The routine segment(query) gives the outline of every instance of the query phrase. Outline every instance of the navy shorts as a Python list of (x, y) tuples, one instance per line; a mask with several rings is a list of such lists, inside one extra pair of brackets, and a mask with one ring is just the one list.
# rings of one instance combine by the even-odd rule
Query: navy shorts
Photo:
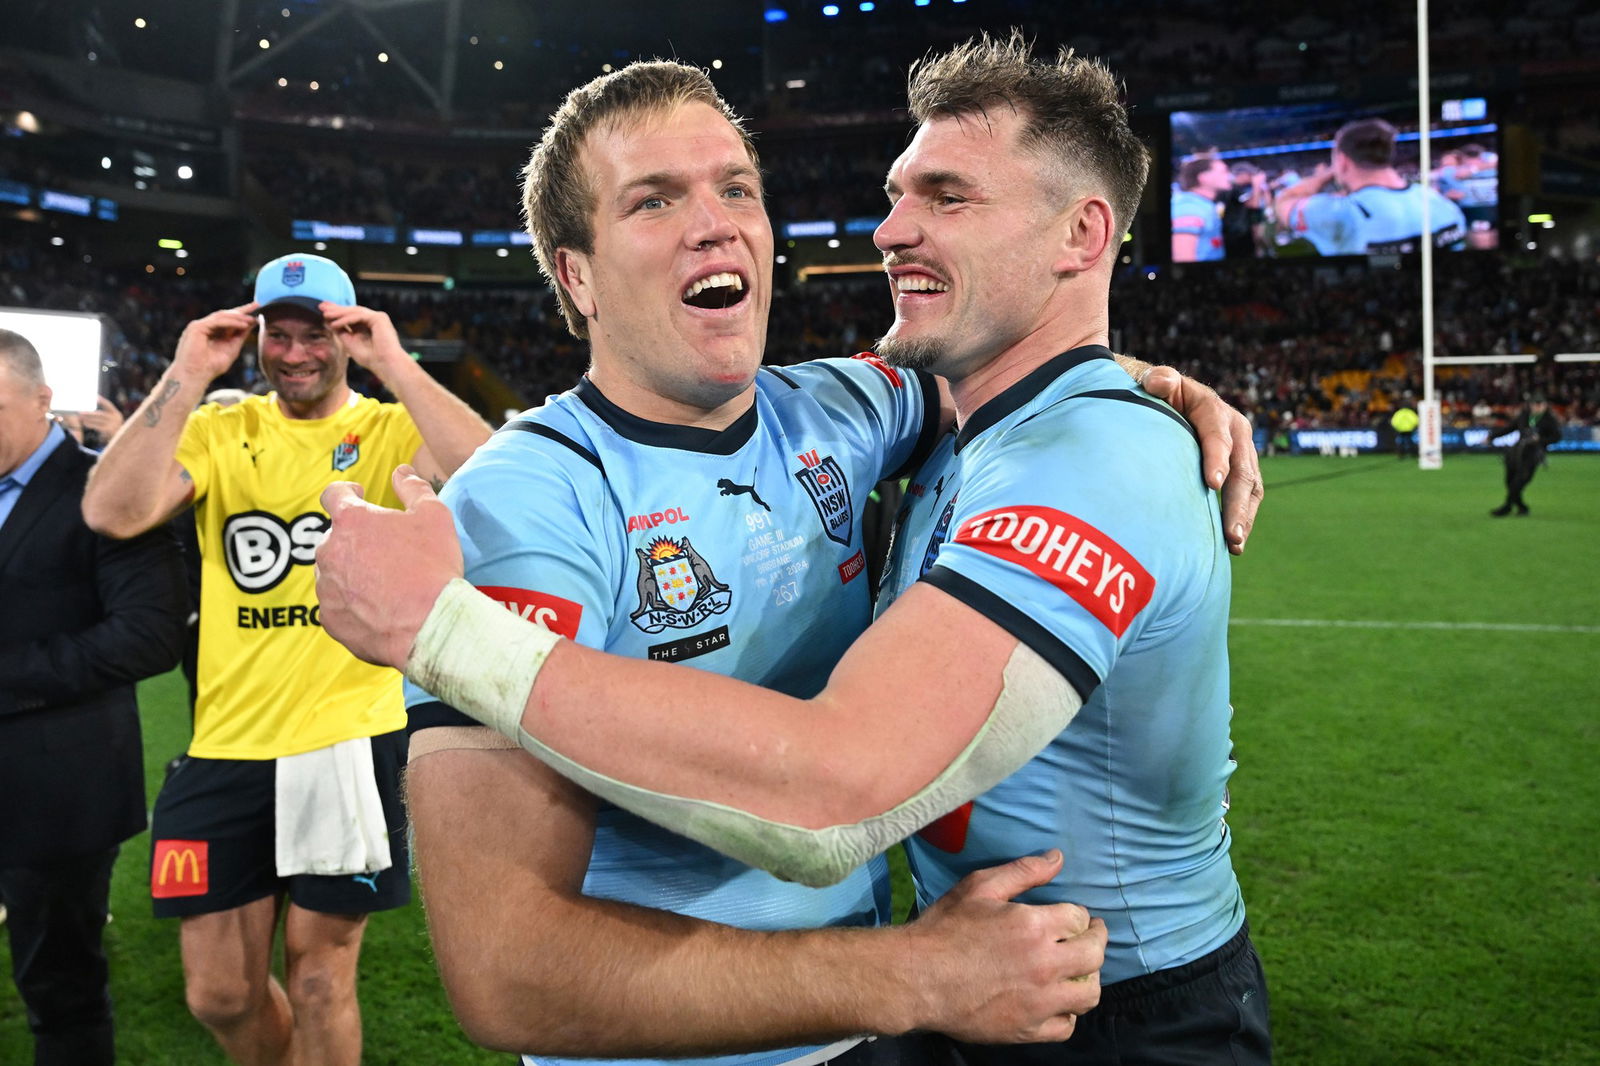
[(1078, 1018), (1072, 1038), (1061, 1043), (1011, 1046), (979, 1046), (952, 1042), (954, 1062), (974, 1066), (1269, 1066), (1272, 1056), (1267, 990), (1262, 967), (1245, 925), (1226, 944), (1191, 963), (1103, 987), (1100, 1006)]
[(277, 876), (275, 860), (275, 761), (181, 758), (169, 772), (152, 812), (150, 884), (156, 918), (180, 917), (225, 911), (283, 892), (300, 908), (323, 913), (356, 915), (404, 906), (410, 899), (406, 822), (399, 788), (406, 750), (405, 731), (400, 730), (371, 738), (375, 775), (388, 829), (392, 866), (376, 874)]

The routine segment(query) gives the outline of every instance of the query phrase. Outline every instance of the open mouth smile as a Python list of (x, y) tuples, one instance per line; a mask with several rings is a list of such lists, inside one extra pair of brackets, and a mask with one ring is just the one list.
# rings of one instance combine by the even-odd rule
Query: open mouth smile
[(723, 310), (739, 305), (748, 297), (748, 289), (743, 278), (737, 273), (726, 271), (708, 275), (695, 281), (683, 291), (681, 301), (688, 306), (704, 310)]

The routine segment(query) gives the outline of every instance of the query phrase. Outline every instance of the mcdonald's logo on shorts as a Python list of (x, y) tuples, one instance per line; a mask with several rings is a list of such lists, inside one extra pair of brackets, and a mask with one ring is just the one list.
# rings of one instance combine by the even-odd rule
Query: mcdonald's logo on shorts
[(208, 841), (158, 840), (155, 845), (151, 870), (151, 896), (157, 899), (205, 895), (209, 890)]

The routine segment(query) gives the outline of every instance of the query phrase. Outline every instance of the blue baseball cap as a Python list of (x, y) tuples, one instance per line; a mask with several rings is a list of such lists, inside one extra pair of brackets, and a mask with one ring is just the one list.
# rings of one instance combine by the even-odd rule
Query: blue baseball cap
[(261, 267), (255, 280), (254, 301), (263, 308), (275, 304), (289, 303), (317, 312), (322, 301), (348, 306), (357, 303), (352, 280), (337, 263), (318, 255), (302, 253), (292, 253), (273, 260)]

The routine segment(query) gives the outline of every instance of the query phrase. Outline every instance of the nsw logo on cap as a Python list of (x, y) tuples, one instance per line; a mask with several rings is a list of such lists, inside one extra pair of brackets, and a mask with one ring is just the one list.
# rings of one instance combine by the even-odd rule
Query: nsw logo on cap
[(284, 264), (281, 279), (282, 284), (288, 287), (297, 287), (305, 281), (305, 265), (303, 261), (289, 261)]

